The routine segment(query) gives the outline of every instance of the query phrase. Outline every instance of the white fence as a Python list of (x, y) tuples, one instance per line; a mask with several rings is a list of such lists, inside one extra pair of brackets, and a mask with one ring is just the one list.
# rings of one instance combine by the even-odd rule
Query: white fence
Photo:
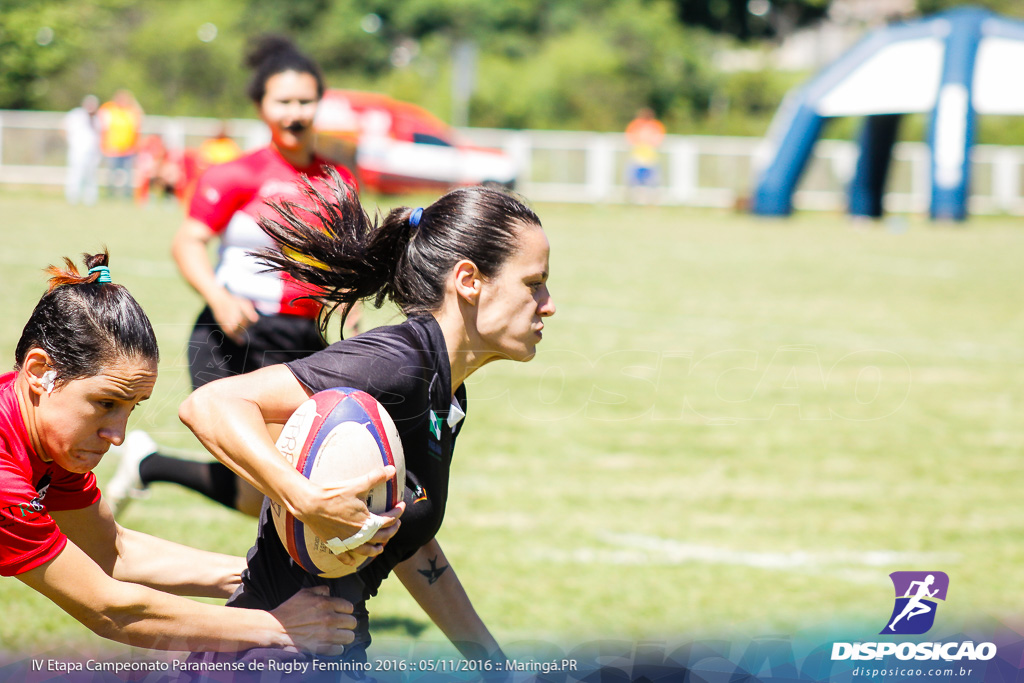
[[(520, 190), (531, 199), (572, 202), (620, 202), (628, 200), (625, 179), (627, 144), (622, 134), (468, 129), (462, 132), (479, 144), (502, 148), (519, 160), (522, 169)], [(753, 191), (755, 169), (763, 165), (765, 145), (761, 139), (705, 136), (667, 136), (662, 153), (660, 203), (725, 208), (743, 208)], [(1024, 215), (1024, 147), (975, 145), (972, 150), (972, 170), (971, 213)], [(798, 210), (844, 210), (847, 203), (846, 189), (858, 158), (855, 143), (825, 139), (816, 145), (814, 154), (793, 201)], [(895, 146), (885, 199), (886, 211), (926, 213), (930, 202), (929, 151), (925, 143), (900, 143)]]
[[(503, 149), (517, 160), (521, 170), (518, 190), (532, 200), (590, 203), (614, 203), (627, 201), (626, 172), (627, 146), (623, 134), (552, 131), (517, 131), (464, 128), (461, 133), (476, 144)], [(764, 148), (760, 139), (701, 136), (667, 136), (663, 149), (658, 202), (665, 204), (729, 208), (743, 207), (752, 192), (754, 169)], [(63, 184), (65, 149), (61, 113), (0, 111), (0, 184)], [(977, 146), (973, 147), (971, 213), (1024, 215), (1024, 147)], [(846, 203), (845, 187), (852, 174), (857, 150), (851, 142), (825, 140), (819, 143), (793, 202), (799, 210), (842, 210)], [(266, 143), (269, 134), (259, 121), (244, 119), (227, 120), (147, 116), (143, 133), (161, 135), (170, 149), (192, 148), (227, 124), (229, 133), (247, 149)], [(896, 146), (885, 201), (887, 211), (925, 213), (929, 203), (929, 151), (924, 143), (901, 143)]]
[[(63, 129), (64, 114), (58, 112), (0, 111), (0, 184), (63, 185), (66, 159), (66, 144)], [(270, 135), (260, 121), (242, 119), (223, 121), (218, 119), (148, 116), (144, 119), (143, 135), (159, 134), (169, 149), (181, 149), (198, 146), (202, 141), (220, 131), (223, 125), (227, 123), (229, 133), (245, 148), (255, 147), (268, 141)]]

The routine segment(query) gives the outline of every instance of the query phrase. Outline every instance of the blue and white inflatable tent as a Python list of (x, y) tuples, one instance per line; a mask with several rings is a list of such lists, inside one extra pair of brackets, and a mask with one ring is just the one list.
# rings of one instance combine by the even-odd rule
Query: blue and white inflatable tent
[(758, 215), (783, 216), (791, 214), (793, 193), (827, 118), (846, 116), (865, 116), (857, 165), (849, 189), (849, 212), (856, 216), (881, 217), (885, 179), (902, 114), (930, 113), (931, 187), (930, 216), (940, 220), (964, 220), (967, 215), (970, 146), (973, 140), (976, 114), (1024, 115), (1024, 21), (1008, 19), (979, 8), (959, 8), (926, 18), (886, 27), (872, 33), (808, 83), (790, 92), (777, 112), (768, 135), (770, 163), (759, 173), (751, 209)]

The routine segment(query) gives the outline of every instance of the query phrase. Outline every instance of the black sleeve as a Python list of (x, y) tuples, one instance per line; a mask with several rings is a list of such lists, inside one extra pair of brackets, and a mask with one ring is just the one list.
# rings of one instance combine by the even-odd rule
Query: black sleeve
[[(448, 486), (448, 458), (431, 452), (430, 446), (440, 444), (429, 432), (432, 381), (437, 382), (433, 365), (428, 364), (421, 344), (414, 338), (407, 338), (408, 326), (371, 331), (333, 345), (306, 358), (288, 363), (288, 367), (300, 382), (313, 392), (344, 386), (366, 391), (385, 407), (400, 433), (405, 458), (407, 477), (404, 498), (407, 505), (399, 531), (385, 547), (384, 552), (360, 572), (368, 595), (375, 594), (380, 584), (395, 565), (411, 556), (417, 549), (433, 537), (443, 518)], [(461, 403), (465, 405), (465, 390), (456, 393)]]

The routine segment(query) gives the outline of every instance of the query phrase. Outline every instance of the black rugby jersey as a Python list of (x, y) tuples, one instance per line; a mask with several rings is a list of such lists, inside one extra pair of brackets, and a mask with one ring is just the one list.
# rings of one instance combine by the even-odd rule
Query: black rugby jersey
[[(286, 364), (298, 380), (314, 393), (335, 387), (350, 387), (366, 391), (384, 405), (400, 433), (407, 470), (404, 512), (400, 529), (377, 558), (355, 574), (335, 579), (323, 579), (308, 574), (291, 559), (277, 535), (266, 501), (262, 510), (257, 541), (247, 555), (248, 567), (242, 576), (242, 585), (227, 604), (272, 610), (305, 586), (329, 585), (333, 596), (346, 598), (357, 605), (355, 615), (361, 621), (356, 638), (367, 637), (365, 599), (375, 594), (390, 571), (434, 537), (442, 523), (447, 497), (451, 455), (461, 421), (452, 430), (447, 420), (451, 403), (451, 372), (447, 349), (440, 326), (431, 315), (413, 316), (400, 325), (382, 327), (336, 343), (308, 357)], [(465, 388), (461, 384), (454, 394), (460, 408), (466, 412)]]

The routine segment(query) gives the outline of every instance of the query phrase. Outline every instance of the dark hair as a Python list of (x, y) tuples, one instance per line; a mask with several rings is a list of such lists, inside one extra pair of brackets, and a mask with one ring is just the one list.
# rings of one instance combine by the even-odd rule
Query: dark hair
[(355, 302), (371, 297), (376, 308), (390, 298), (407, 316), (435, 311), (443, 304), (445, 278), (456, 263), (464, 258), (473, 262), (485, 277), (494, 277), (509, 257), (519, 248), (519, 231), (531, 225), (541, 226), (538, 216), (521, 201), (506, 192), (485, 187), (470, 187), (453, 190), (421, 210), (421, 215), (410, 223), (414, 211), (408, 207), (394, 208), (380, 223), (380, 216), (371, 219), (362, 208), (354, 188), (345, 185), (332, 168), (325, 192), (304, 179), (305, 205), (287, 201), (270, 203), (280, 217), (276, 220), (264, 216), (259, 219), (260, 227), (282, 247), (257, 251), (263, 263), (319, 290), (307, 296), (325, 306), (326, 313), (321, 318), (321, 331), (326, 333), (329, 316), (339, 307), (343, 307), (342, 323)]
[(247, 87), (247, 93), (251, 100), (259, 106), (266, 93), (266, 83), (274, 75), (289, 71), (311, 74), (316, 80), (317, 84), (318, 97), (322, 97), (325, 89), (323, 76), (316, 62), (298, 50), (291, 40), (283, 36), (271, 34), (256, 39), (246, 56), (245, 65), (254, 71)]
[[(20, 368), (31, 348), (40, 348), (50, 356), (58, 384), (97, 375), (108, 365), (123, 357), (139, 357), (159, 361), (156, 338), (147, 315), (124, 286), (111, 283), (99, 284), (100, 272), (80, 275), (72, 260), (65, 258), (65, 269), (50, 265), (45, 271), (51, 275), (48, 290), (37, 304), (24, 328), (16, 349), (16, 369)], [(109, 254), (105, 251), (101, 254), (82, 256), (87, 269), (109, 265)]]

